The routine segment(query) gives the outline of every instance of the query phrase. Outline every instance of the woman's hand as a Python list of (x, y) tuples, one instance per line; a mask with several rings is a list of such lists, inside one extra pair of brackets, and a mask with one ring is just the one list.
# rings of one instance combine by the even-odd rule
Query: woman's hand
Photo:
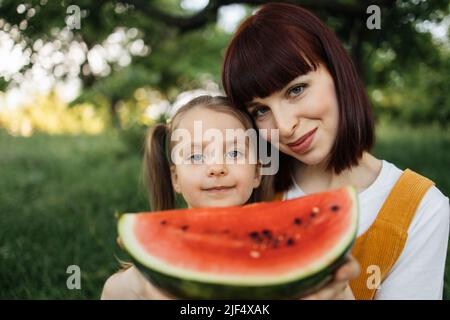
[(348, 283), (349, 281), (358, 277), (360, 270), (359, 264), (356, 259), (349, 255), (348, 261), (337, 270), (334, 275), (334, 279), (327, 285), (316, 292), (307, 296), (302, 298), (302, 300), (355, 300), (354, 296), (350, 288)]

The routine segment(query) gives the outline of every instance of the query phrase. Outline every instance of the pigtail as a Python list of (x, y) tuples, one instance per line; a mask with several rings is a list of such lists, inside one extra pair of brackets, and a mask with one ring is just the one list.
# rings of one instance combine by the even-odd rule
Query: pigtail
[(150, 201), (150, 205), (153, 211), (159, 211), (173, 209), (175, 208), (175, 196), (171, 180), (169, 157), (167, 153), (169, 149), (165, 144), (169, 142), (167, 138), (168, 132), (168, 127), (164, 124), (157, 124), (148, 131), (145, 141), (144, 162), (144, 176)]

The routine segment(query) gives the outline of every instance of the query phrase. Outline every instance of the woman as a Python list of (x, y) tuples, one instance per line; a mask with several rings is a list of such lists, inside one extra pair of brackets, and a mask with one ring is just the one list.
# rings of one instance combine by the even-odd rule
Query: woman
[(259, 129), (279, 129), (280, 170), (273, 179), (273, 189), (277, 196), (287, 199), (353, 184), (359, 190), (361, 213), (358, 238), (352, 253), (361, 265), (361, 274), (356, 278), (358, 264), (352, 261), (339, 270), (333, 283), (311, 297), (323, 299), (336, 298), (379, 299), (441, 299), (449, 229), (449, 200), (427, 179), (409, 170), (402, 171), (393, 164), (376, 158), (369, 153), (374, 143), (374, 129), (372, 111), (363, 85), (349, 56), (336, 36), (316, 17), (300, 7), (288, 4), (275, 3), (265, 5), (257, 12), (243, 22), (233, 38), (227, 50), (223, 67), (222, 79), (224, 90), (234, 105), (250, 113)]

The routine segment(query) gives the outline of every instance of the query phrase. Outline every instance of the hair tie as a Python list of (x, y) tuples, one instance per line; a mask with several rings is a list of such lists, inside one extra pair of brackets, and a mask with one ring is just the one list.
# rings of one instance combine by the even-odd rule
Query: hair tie
[(172, 120), (172, 118), (166, 118), (165, 122), (166, 126), (170, 128)]

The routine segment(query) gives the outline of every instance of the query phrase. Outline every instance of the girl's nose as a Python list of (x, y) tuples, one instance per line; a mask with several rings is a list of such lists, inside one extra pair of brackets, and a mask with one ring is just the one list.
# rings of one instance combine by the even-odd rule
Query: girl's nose
[(212, 164), (214, 165), (210, 165), (208, 169), (208, 177), (221, 176), (226, 176), (228, 173), (228, 171), (225, 165), (223, 164)]

